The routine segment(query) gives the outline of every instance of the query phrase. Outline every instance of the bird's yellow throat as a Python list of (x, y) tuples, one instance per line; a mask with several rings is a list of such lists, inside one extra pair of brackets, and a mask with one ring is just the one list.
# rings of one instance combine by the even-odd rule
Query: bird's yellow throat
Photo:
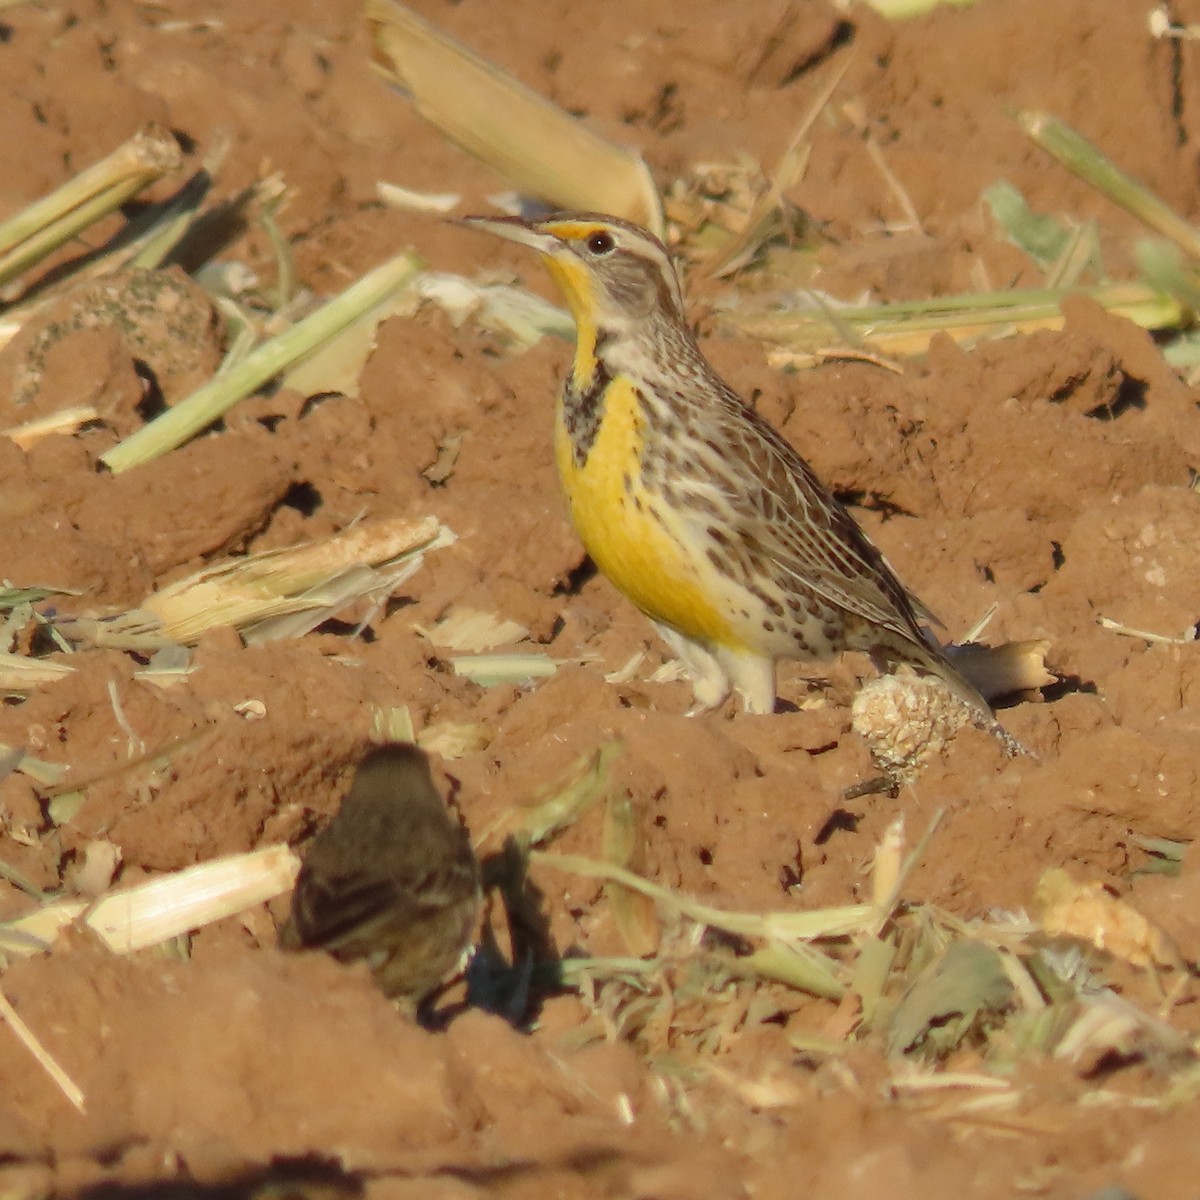
[(576, 349), (573, 368), (574, 381), (577, 387), (584, 387), (595, 373), (597, 330), (595, 322), (594, 285), (586, 268), (572, 256), (543, 253), (542, 258), (549, 273), (563, 294), (576, 325)]

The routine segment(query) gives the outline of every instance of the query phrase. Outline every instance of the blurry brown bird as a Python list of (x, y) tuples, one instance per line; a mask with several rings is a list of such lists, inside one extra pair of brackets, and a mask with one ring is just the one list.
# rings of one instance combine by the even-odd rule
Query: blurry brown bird
[(451, 815), (436, 789), (426, 755), (414, 745), (395, 743), (371, 749), (360, 762), (350, 789), (337, 814), (311, 843), (294, 888), (290, 918), (280, 930), (280, 946), (288, 950), (323, 949), (342, 962), (366, 960), (384, 994), (420, 1005), (459, 964), (475, 930), (481, 906), (480, 872), (467, 830)]

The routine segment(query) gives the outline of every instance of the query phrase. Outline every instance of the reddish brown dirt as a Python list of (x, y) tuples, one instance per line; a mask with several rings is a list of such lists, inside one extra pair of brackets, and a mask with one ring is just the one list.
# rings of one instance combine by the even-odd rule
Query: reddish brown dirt
[[(74, 854), (101, 836), (121, 847), (124, 880), (303, 834), (335, 807), (378, 708), (408, 705), (416, 724), (479, 722), (488, 746), (445, 765), (471, 827), (482, 831), (614, 732), (626, 740), (616, 771), (643, 831), (639, 870), (710, 902), (748, 909), (846, 904), (858, 897), (879, 836), (899, 812), (917, 832), (940, 806), (947, 816), (905, 892), (966, 917), (1028, 905), (1041, 872), (1059, 865), (1130, 895), (1196, 956), (1197, 863), (1175, 880), (1137, 877), (1139, 836), (1190, 840), (1200, 820), (1200, 667), (1195, 648), (1114, 635), (1098, 617), (1177, 637), (1197, 624), (1200, 396), (1166, 366), (1149, 336), (1081, 298), (1068, 306), (1066, 328), (963, 350), (942, 339), (899, 376), (859, 363), (785, 376), (765, 366), (763, 347), (712, 329), (705, 348), (837, 488), (871, 501), (856, 514), (953, 634), (997, 604), (989, 638), (1046, 638), (1065, 685), (1002, 716), (1038, 757), (1012, 761), (974, 730), (899, 798), (840, 799), (870, 767), (847, 722), (860, 662), (783, 675), (784, 698), (826, 702), (764, 719), (717, 713), (689, 721), (687, 685), (645, 680), (664, 654), (645, 622), (601, 578), (567, 589), (581, 556), (558, 495), (548, 442), (552, 397), (567, 351), (557, 340), (505, 357), (491, 337), (429, 311), (385, 324), (356, 399), (259, 398), (170, 458), (115, 478), (94, 470), (141, 396), (127, 343), (87, 328), (49, 354), (40, 386), (0, 411), (0, 427), (80, 402), (112, 404), (109, 425), (21, 450), (0, 437), (0, 577), (80, 590), (74, 608), (125, 608), (215, 555), (325, 536), (360, 516), (438, 515), (459, 537), (425, 564), (363, 640), (332, 631), (249, 650), (231, 633), (206, 637), (187, 683), (165, 692), (137, 681), (129, 655), (90, 650), (70, 678), (0, 710), (0, 739), (96, 781), (73, 820), (49, 831), (36, 787), (19, 774), (2, 781), (0, 857), (39, 887), (56, 889)], [(87, 1115), (77, 1113), (1, 1027), (0, 1171), (13, 1196), (182, 1177), (255, 1186), (275, 1158), (342, 1163), (372, 1196), (789, 1197), (1083, 1195), (1120, 1185), (1147, 1199), (1182, 1194), (1200, 1167), (1192, 1102), (1161, 1111), (1079, 1102), (1093, 1087), (1062, 1065), (1031, 1064), (1016, 1079), (1021, 1105), (998, 1121), (941, 1120), (889, 1098), (881, 1052), (868, 1046), (816, 1070), (795, 1059), (788, 1029), (832, 1030), (833, 1006), (791, 998), (730, 1030), (715, 1055), (658, 1072), (568, 996), (550, 1001), (532, 1034), (471, 1012), (437, 1035), (410, 1026), (358, 970), (279, 955), (264, 911), (199, 932), (188, 961), (113, 957), (79, 934), (2, 975), (4, 993), (87, 1095)], [(1128, 274), (1138, 227), (1048, 161), (1013, 125), (1013, 108), (1046, 108), (1084, 132), (1194, 221), (1200, 120), (1200, 47), (1150, 39), (1144, 6), (1121, 0), (997, 0), (901, 25), (804, 1), (569, 4), (554, 0), (444, 3), (417, 7), (604, 131), (641, 149), (663, 185), (698, 162), (777, 158), (834, 67), (849, 63), (837, 102), (816, 125), (808, 174), (790, 197), (822, 224), (820, 288), (892, 299), (1037, 282), (1037, 269), (998, 232), (979, 195), (1005, 177), (1039, 209), (1098, 221), (1109, 271)], [(153, 119), (206, 148), (230, 135), (219, 191), (232, 195), (269, 161), (293, 191), (282, 218), (305, 286), (328, 293), (407, 244), (440, 271), (510, 270), (546, 288), (529, 261), (474, 234), (379, 207), (376, 180), (464, 194), (471, 209), (501, 187), (372, 78), (358, 5), (305, 0), (114, 5), (74, 0), (6, 9), (0, 120), (6, 152), (0, 211), (16, 211)], [(478, 689), (417, 634), (457, 604), (516, 619), (566, 667), (536, 687)], [(620, 954), (623, 945), (597, 887), (548, 873), (539, 878), (556, 948)], [(921, 218), (921, 233), (890, 234), (903, 215), (850, 117), (859, 113)], [(109, 687), (147, 751), (199, 730), (163, 768), (120, 772), (132, 753)], [(563, 839), (564, 850), (597, 855), (601, 816), (589, 813)], [(461, 456), (441, 487), (423, 476), (447, 438), (462, 435)], [(238, 251), (270, 279), (270, 245), (253, 233)], [(1115, 1091), (1159, 1095), (1153, 1075), (1126, 1073)], [(644, 648), (647, 661), (631, 683), (603, 679)], [(4, 884), (0, 912), (13, 916), (30, 902)], [(1177, 0), (1175, 18), (1200, 22), (1200, 3)], [(266, 707), (261, 721), (234, 709), (251, 698)], [(204, 368), (203, 343), (179, 372)], [(1190, 990), (1175, 1015), (1192, 1028)], [(771, 1083), (771, 1104), (745, 1086)]]

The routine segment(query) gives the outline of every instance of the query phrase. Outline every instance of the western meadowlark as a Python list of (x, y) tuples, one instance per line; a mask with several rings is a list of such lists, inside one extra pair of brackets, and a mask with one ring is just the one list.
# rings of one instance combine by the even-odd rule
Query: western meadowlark
[(433, 782), (427, 756), (414, 745), (395, 743), (372, 748), (361, 760), (348, 793), (336, 815), (311, 843), (293, 891), (290, 920), (280, 930), (280, 945), (287, 950), (323, 949), (341, 961), (366, 960), (383, 992), (417, 1007), (458, 964), (474, 932), (481, 907), (480, 870), (466, 830), (448, 811)]
[(651, 620), (691, 674), (697, 711), (721, 705), (734, 687), (750, 713), (771, 713), (776, 703), (775, 665), (780, 659), (829, 659), (847, 649), (867, 651), (879, 667), (906, 663), (939, 676), (988, 728), (996, 726), (990, 707), (923, 632), (917, 621), (934, 619), (900, 581), (861, 528), (791, 445), (721, 379), (703, 355), (687, 324), (680, 280), (663, 243), (640, 227), (599, 214), (569, 213), (531, 222), (510, 218), (467, 217), (464, 223), (537, 250), (570, 307), (576, 326), (576, 351), (556, 412), (555, 457), (575, 529), (599, 570)]

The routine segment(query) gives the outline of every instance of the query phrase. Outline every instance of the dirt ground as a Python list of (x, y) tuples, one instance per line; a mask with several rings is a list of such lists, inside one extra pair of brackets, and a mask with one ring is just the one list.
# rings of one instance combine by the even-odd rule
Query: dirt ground
[[(1190, 840), (1200, 818), (1200, 665), (1192, 642), (1200, 598), (1199, 393), (1165, 363), (1151, 336), (1082, 297), (1067, 305), (1065, 328), (960, 349), (944, 337), (898, 374), (850, 361), (784, 374), (718, 317), (731, 283), (696, 282), (692, 294), (710, 357), (843, 495), (903, 577), (957, 635), (995, 603), (988, 640), (1044, 638), (1061, 683), (1002, 711), (1003, 722), (1037, 757), (1012, 760), (974, 729), (899, 796), (842, 797), (871, 768), (848, 713), (865, 661), (783, 672), (784, 712), (687, 717), (688, 685), (648, 679), (665, 657), (649, 626), (603, 579), (587, 575), (558, 491), (549, 445), (553, 398), (569, 349), (553, 337), (518, 355), (470, 322), (457, 327), (434, 308), (384, 324), (355, 399), (276, 392), (238, 407), (219, 430), (150, 465), (113, 477), (95, 463), (132, 425), (141, 387), (127, 346), (91, 329), (50, 351), (36, 389), (0, 395), (0, 427), (97, 399), (114, 413), (109, 422), (21, 449), (0, 437), (0, 578), (78, 590), (75, 611), (125, 609), (211, 558), (322, 537), (366, 516), (438, 516), (459, 539), (428, 559), (358, 639), (349, 624), (252, 649), (226, 630), (203, 638), (187, 681), (167, 691), (140, 682), (132, 655), (101, 649), (74, 656), (75, 674), (0, 709), (0, 738), (91, 782), (73, 819), (51, 828), (37, 785), (21, 773), (0, 781), (0, 859), (48, 891), (97, 838), (120, 847), (122, 882), (309, 833), (337, 806), (377, 710), (407, 705), (418, 731), (447, 722), (482, 725), (486, 745), (439, 765), (473, 831), (484, 831), (615, 733), (626, 745), (614, 769), (639, 824), (638, 871), (706, 902), (746, 910), (850, 904), (862, 897), (876, 844), (899, 812), (914, 839), (940, 807), (945, 817), (904, 892), (963, 917), (1026, 908), (1048, 867), (1107, 885), (1165, 928), (1188, 961), (1200, 959), (1200, 866), (1189, 851), (1177, 878), (1145, 873), (1144, 839)], [(836, 1005), (785, 993), (743, 1015), (705, 1054), (619, 1039), (579, 995), (550, 997), (530, 1032), (473, 1009), (436, 1034), (411, 1025), (376, 992), (366, 971), (274, 949), (281, 902), (197, 932), (188, 958), (112, 955), (79, 932), (4, 971), (2, 991), (87, 1097), (79, 1114), (6, 1029), (0, 1029), (0, 1181), (20, 1197), (176, 1181), (178, 1193), (279, 1187), (371, 1197), (980, 1197), (1186, 1194), (1200, 1169), (1195, 1106), (1145, 1061), (1086, 1077), (1068, 1062), (1030, 1060), (1010, 1080), (1017, 1102), (999, 1115), (941, 1111), (895, 1093), (883, 1049), (869, 1041), (826, 1059), (797, 1054), (791, 1035), (835, 1029)], [(1052, 163), (1014, 125), (1014, 109), (1046, 109), (1073, 125), (1190, 219), (1199, 221), (1200, 45), (1150, 37), (1147, 0), (992, 0), (901, 25), (813, 0), (620, 0), (600, 6), (533, 0), (419, 1), (418, 10), (647, 159), (662, 188), (704, 162), (775, 161), (835, 68), (847, 73), (813, 135), (808, 173), (789, 195), (821, 231), (819, 286), (837, 297), (891, 300), (1038, 283), (1037, 267), (1005, 239), (980, 199), (986, 186), (1007, 178), (1036, 209), (1098, 222), (1107, 271), (1130, 278), (1138, 226)], [(371, 74), (360, 5), (342, 0), (147, 0), (139, 4), (45, 0), (5, 9), (0, 44), (1, 213), (15, 212), (153, 120), (201, 154), (229, 136), (218, 192), (230, 196), (270, 164), (292, 189), (281, 219), (305, 286), (329, 294), (408, 245), (436, 270), (518, 278), (550, 297), (537, 267), (513, 247), (378, 203), (376, 181), (465, 196), (460, 211), (481, 211), (504, 184), (451, 146)], [(537, 685), (482, 688), (452, 673), (445, 653), (416, 631), (465, 606), (517, 621), (562, 667)], [(535, 875), (558, 952), (624, 953), (599, 884), (548, 871)], [(165, 390), (180, 395), (211, 370), (221, 346), (200, 339)], [(597, 809), (563, 835), (561, 850), (599, 856), (602, 818)], [(865, 125), (920, 218), (915, 229), (865, 146)], [(237, 253), (269, 281), (275, 262), (266, 236), (252, 231)], [(1198, 989), (1185, 980), (1169, 1019), (1194, 1032)], [(28, 896), (0, 883), (0, 916), (27, 911)], [(452, 438), (462, 443), (448, 478), (429, 480)], [(1200, 23), (1200, 1), (1175, 0), (1174, 19)], [(1100, 617), (1177, 641), (1121, 636)], [(645, 657), (624, 683), (605, 680), (641, 650)], [(0, 383), (14, 379), (13, 348), (0, 357)]]

